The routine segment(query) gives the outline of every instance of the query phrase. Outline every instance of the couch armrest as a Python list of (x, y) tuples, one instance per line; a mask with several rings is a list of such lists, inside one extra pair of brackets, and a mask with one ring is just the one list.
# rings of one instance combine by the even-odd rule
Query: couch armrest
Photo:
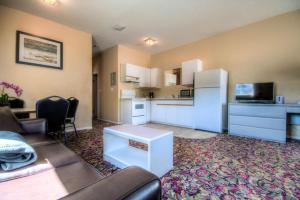
[(28, 133), (32, 134), (37, 133), (42, 134), (46, 134), (47, 128), (47, 120), (45, 119), (30, 119), (26, 120), (20, 120), (21, 125), (25, 132)]
[(131, 200), (141, 200), (139, 199), (148, 200), (161, 200), (161, 184), (159, 178), (147, 171), (141, 168), (137, 167), (129, 167), (116, 173), (101, 180), (96, 183), (70, 194), (62, 199), (67, 200), (83, 199), (88, 200), (104, 199), (107, 200), (124, 200), (122, 199)]

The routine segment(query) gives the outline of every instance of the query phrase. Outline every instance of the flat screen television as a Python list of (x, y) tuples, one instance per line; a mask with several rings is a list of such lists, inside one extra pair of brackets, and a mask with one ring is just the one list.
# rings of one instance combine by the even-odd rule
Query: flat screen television
[(274, 84), (273, 82), (269, 82), (267, 83), (246, 83), (236, 84), (235, 89), (235, 98), (237, 102), (243, 102), (248, 103), (246, 102), (253, 103), (274, 103)]

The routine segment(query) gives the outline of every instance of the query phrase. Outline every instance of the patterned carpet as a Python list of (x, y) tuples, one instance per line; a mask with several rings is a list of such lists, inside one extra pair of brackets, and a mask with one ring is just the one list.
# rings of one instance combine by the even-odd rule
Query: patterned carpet
[[(293, 141), (286, 144), (282, 144), (222, 135), (207, 139), (187, 139), (174, 137), (174, 169), (161, 178), (164, 199), (271, 199), (300, 199), (300, 143)], [(80, 131), (78, 139), (71, 137), (68, 146), (85, 160), (94, 166), (105, 176), (110, 174), (119, 169), (102, 160), (102, 128), (113, 124), (101, 122), (95, 122), (93, 130), (87, 131)]]

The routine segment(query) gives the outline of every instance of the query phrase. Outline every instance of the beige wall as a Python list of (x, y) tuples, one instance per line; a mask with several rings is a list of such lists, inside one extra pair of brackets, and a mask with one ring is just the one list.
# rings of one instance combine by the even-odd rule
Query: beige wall
[[(235, 83), (242, 82), (256, 82), (275, 81), (277, 88), (277, 95), (281, 95), (285, 96), (287, 102), (295, 102), (300, 100), (300, 10), (275, 17), (221, 34), (164, 52), (156, 54), (151, 57), (150, 66), (160, 67), (164, 69), (168, 69), (173, 66), (178, 66), (183, 61), (195, 58), (199, 58), (203, 61), (204, 69), (217, 68), (221, 67), (229, 72), (229, 89), (230, 95), (229, 100), (233, 100), (233, 88)], [(156, 91), (156, 96), (161, 96), (170, 95), (177, 92), (181, 87), (166, 87)]]
[[(55, 95), (66, 97), (74, 96), (80, 100), (77, 116), (77, 126), (80, 128), (92, 127), (92, 44), (91, 35), (45, 19), (16, 10), (0, 6), (0, 25), (1, 29), (0, 34), (0, 80), (11, 82), (20, 86), (25, 90), (21, 98), (25, 100), (27, 107), (34, 107), (37, 100), (48, 96)], [(19, 64), (15, 64), (16, 30), (19, 30), (49, 38), (63, 42), (64, 54), (64, 69), (62, 70)]]
[[(121, 82), (120, 74), (121, 72), (121, 64), (128, 63), (134, 64), (147, 67), (150, 61), (150, 54), (138, 51), (134, 49), (129, 48), (123, 45), (118, 45), (104, 51), (99, 55), (95, 56), (93, 60), (94, 69), (96, 72), (98, 67), (99, 75), (99, 82), (100, 94), (99, 103), (100, 107), (99, 114), (99, 118), (105, 120), (115, 122), (120, 122), (120, 95), (122, 89), (135, 89), (138, 95), (142, 95), (143, 90), (138, 89), (135, 84)], [(113, 71), (117, 73), (117, 85), (112, 87), (110, 84), (110, 75)]]
[(105, 120), (111, 121), (114, 122), (118, 122), (118, 114), (119, 116), (118, 109), (119, 103), (118, 94), (118, 90), (119, 86), (118, 84), (115, 86), (111, 86), (110, 78), (110, 74), (114, 72), (116, 72), (118, 77), (118, 47), (116, 46), (106, 50), (100, 55), (98, 55), (96, 59), (98, 64), (99, 70), (99, 79), (100, 99), (99, 97), (100, 105), (100, 113), (99, 118)]

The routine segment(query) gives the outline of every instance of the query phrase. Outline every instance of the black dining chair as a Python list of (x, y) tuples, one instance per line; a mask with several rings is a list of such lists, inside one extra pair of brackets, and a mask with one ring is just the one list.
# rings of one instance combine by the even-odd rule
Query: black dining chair
[(63, 134), (65, 143), (67, 142), (67, 135), (65, 131), (65, 122), (66, 120), (69, 107), (69, 101), (61, 97), (57, 96), (51, 96), (37, 101), (36, 106), (36, 110), (37, 118), (42, 118), (47, 119), (47, 125), (48, 125), (47, 129), (47, 133), (56, 135), (61, 136), (61, 134)]
[(78, 135), (75, 123), (77, 109), (78, 107), (79, 101), (78, 99), (74, 97), (71, 97), (67, 99), (69, 102), (69, 107), (66, 120), (66, 128), (69, 127), (75, 128), (74, 129), (74, 130), (76, 134), (77, 138), (78, 136)]
[[(9, 107), (12, 108), (24, 108), (24, 101), (21, 99), (14, 97), (9, 97), (8, 102), (9, 100)], [(29, 113), (15, 113), (15, 116), (19, 119), (25, 119), (30, 117)]]

